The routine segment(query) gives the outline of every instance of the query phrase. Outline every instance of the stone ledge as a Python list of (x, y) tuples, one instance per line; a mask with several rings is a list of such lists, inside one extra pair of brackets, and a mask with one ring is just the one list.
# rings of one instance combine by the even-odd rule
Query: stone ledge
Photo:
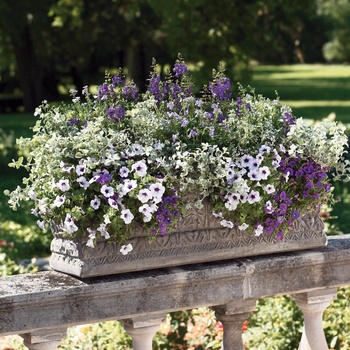
[(234, 301), (286, 294), (295, 294), (319, 289), (332, 288), (350, 284), (350, 269), (347, 268), (350, 262), (350, 235), (329, 237), (328, 247), (319, 249), (216, 262), (141, 272), (137, 272), (82, 280), (53, 271), (5, 277), (0, 279), (0, 335), (26, 333), (45, 328), (55, 328), (114, 319), (119, 320), (156, 315), (173, 311), (204, 306), (222, 305)]

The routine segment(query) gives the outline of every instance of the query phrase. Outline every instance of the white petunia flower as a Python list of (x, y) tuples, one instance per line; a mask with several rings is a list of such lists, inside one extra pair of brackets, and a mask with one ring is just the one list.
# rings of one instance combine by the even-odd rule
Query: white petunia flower
[(266, 145), (262, 145), (259, 150), (259, 154), (269, 153), (271, 149), (270, 147)]
[(225, 220), (221, 220), (220, 223), (222, 226), (229, 228), (233, 228), (234, 226), (234, 225), (231, 221)]
[(105, 223), (101, 223), (99, 227), (97, 229), (100, 233), (105, 239), (109, 239), (110, 237), (110, 235), (107, 230), (107, 225)]
[(151, 221), (152, 217), (152, 212), (151, 207), (147, 204), (145, 204), (140, 207), (139, 208), (139, 212), (143, 214), (144, 215), (143, 220), (144, 222), (148, 222)]
[(93, 248), (94, 248), (94, 241), (96, 237), (96, 230), (95, 230), (88, 228), (87, 227), (87, 231), (91, 234), (89, 234), (89, 238), (86, 244), (86, 246)]
[(64, 223), (64, 230), (69, 234), (71, 234), (77, 231), (78, 229), (78, 228), (75, 224), (70, 214), (68, 213), (66, 216)]
[(84, 176), (81, 176), (77, 178), (77, 181), (81, 187), (83, 187), (85, 191), (89, 186), (90, 184)]
[(63, 196), (57, 196), (53, 204), (54, 204), (55, 207), (59, 207), (64, 204), (65, 200), (65, 197)]
[(112, 187), (105, 185), (104, 184), (101, 188), (101, 192), (104, 196), (108, 198), (113, 196), (114, 195), (114, 191)]
[(248, 176), (251, 179), (249, 180), (256, 181), (260, 181), (261, 179), (261, 174), (259, 170), (259, 169), (254, 168), (249, 171)]
[(272, 201), (267, 201), (265, 204), (265, 210), (267, 213), (271, 213), (273, 210), (273, 206), (271, 202)]
[(129, 173), (129, 169), (126, 167), (124, 166), (120, 168), (119, 172), (120, 176), (124, 178), (128, 177)]
[(133, 171), (135, 171), (138, 176), (142, 177), (146, 176), (147, 172), (147, 166), (144, 161), (139, 161), (134, 164), (133, 163), (132, 167), (131, 167)]
[(158, 200), (162, 200), (161, 199), (165, 191), (165, 187), (160, 183), (155, 183), (157, 184), (151, 184), (149, 189), (150, 189), (152, 195), (154, 199)]
[(261, 180), (267, 180), (267, 179), (270, 174), (270, 169), (266, 166), (262, 166), (264, 167), (259, 168), (259, 171)]
[(253, 191), (255, 190), (251, 191), (248, 195), (248, 199), (247, 199), (250, 205), (251, 204), (252, 204), (259, 201), (260, 199), (260, 193), (257, 191)]
[(125, 224), (130, 224), (132, 221), (134, 217), (134, 216), (129, 209), (126, 209), (122, 210), (120, 217), (123, 219)]
[(254, 229), (255, 235), (255, 236), (259, 236), (263, 233), (263, 229), (264, 229), (262, 225), (259, 224), (255, 230)]
[(243, 167), (251, 167), (252, 163), (253, 163), (254, 159), (252, 156), (248, 155), (244, 155), (241, 157), (240, 166)]
[(56, 182), (56, 187), (62, 191), (64, 192), (69, 191), (70, 187), (69, 180), (67, 179), (61, 179), (57, 184)]
[(121, 187), (121, 195), (123, 196), (131, 191), (137, 187), (137, 182), (136, 180), (132, 180), (126, 179)]
[(134, 144), (130, 147), (132, 147), (132, 152), (136, 155), (141, 155), (143, 153), (143, 149), (141, 145), (139, 144)]
[(126, 255), (133, 250), (133, 248), (131, 244), (126, 244), (128, 245), (123, 245), (120, 249), (120, 253), (123, 253), (121, 254)]
[(86, 171), (86, 165), (84, 164), (78, 164), (76, 167), (76, 172), (78, 176), (79, 176), (83, 175)]
[(227, 202), (225, 202), (225, 206), (228, 210), (232, 211), (236, 210), (237, 207), (240, 201), (240, 197), (239, 193), (227, 193), (225, 197), (223, 198), (227, 200)]
[(95, 195), (94, 199), (90, 201), (90, 205), (93, 209), (97, 210), (100, 206), (101, 201), (100, 200), (96, 195)]
[(270, 184), (269, 184), (265, 186), (264, 189), (267, 194), (271, 194), (275, 192), (275, 188), (274, 185)]
[(108, 198), (108, 203), (111, 207), (115, 209), (119, 209), (118, 203), (115, 199), (111, 198)]
[(245, 231), (249, 226), (248, 224), (244, 223), (243, 224), (238, 226), (239, 230)]
[(148, 189), (141, 189), (138, 194), (137, 197), (142, 203), (145, 203), (152, 199), (152, 192)]
[(45, 226), (44, 221), (37, 220), (37, 224), (40, 229), (44, 230), (45, 228)]

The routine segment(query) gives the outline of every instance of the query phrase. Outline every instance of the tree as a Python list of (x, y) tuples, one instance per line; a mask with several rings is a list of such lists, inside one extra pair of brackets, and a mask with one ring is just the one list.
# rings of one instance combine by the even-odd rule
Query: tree
[[(0, 27), (3, 39), (8, 41), (8, 45), (3, 48), (10, 57), (12, 54), (16, 62), (16, 75), (21, 89), (23, 93), (23, 99), (24, 105), (27, 110), (33, 110), (36, 104), (40, 102), (43, 95), (43, 81), (45, 74), (45, 60), (42, 59), (47, 55), (48, 46), (45, 39), (49, 34), (49, 20), (46, 15), (51, 1), (31, 0), (20, 0), (15, 2), (8, 0), (3, 0), (0, 3)], [(31, 11), (35, 8), (35, 12)]]
[(166, 71), (180, 52), (191, 67), (199, 86), (208, 80), (212, 69), (218, 66), (220, 61), (225, 65), (227, 75), (234, 81), (244, 81), (249, 75), (249, 63), (252, 58), (262, 62), (287, 63), (315, 60), (323, 42), (323, 30), (316, 7), (317, 1), (327, 0), (245, 0), (220, 0), (220, 6), (211, 0), (60, 0), (0, 0), (0, 49), (5, 55), (4, 68), (0, 68), (0, 74), (10, 67), (11, 56), (15, 61), (16, 78), (23, 93), (26, 110), (32, 110), (45, 98), (60, 98), (57, 87), (81, 89), (86, 84), (100, 83), (104, 70), (121, 67), (125, 68), (125, 73), (139, 85), (146, 81), (153, 56), (157, 59), (162, 71)]
[(324, 45), (323, 50), (324, 55), (327, 61), (334, 62), (350, 62), (350, 44), (349, 40), (350, 32), (350, 2), (347, 0), (319, 0), (319, 10), (324, 16), (328, 18), (330, 29), (329, 41)]

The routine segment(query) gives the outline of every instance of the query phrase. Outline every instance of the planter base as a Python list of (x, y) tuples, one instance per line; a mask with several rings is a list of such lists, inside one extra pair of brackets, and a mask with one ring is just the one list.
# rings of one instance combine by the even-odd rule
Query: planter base
[(316, 214), (307, 216), (296, 222), (294, 232), (289, 234), (283, 241), (277, 241), (274, 237), (263, 234), (258, 237), (250, 235), (235, 228), (231, 229), (225, 228), (212, 222), (211, 225), (203, 226), (198, 225), (203, 221), (197, 216), (192, 216), (193, 221), (186, 217), (178, 227), (176, 231), (164, 236), (158, 236), (150, 243), (144, 233), (135, 232), (135, 236), (126, 242), (133, 244), (133, 249), (128, 255), (122, 255), (118, 244), (106, 241), (99, 241), (94, 249), (86, 246), (86, 239), (82, 238), (74, 242), (56, 235), (51, 244), (52, 255), (50, 261), (51, 267), (55, 270), (83, 278), (97, 276), (168, 267), (189, 264), (223, 260), (291, 251), (318, 248), (327, 245), (327, 238), (323, 231), (324, 225), (321, 218)]

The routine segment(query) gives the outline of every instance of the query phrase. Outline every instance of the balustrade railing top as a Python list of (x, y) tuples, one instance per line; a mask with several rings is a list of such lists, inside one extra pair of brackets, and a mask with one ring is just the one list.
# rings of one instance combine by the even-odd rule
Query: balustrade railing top
[[(168, 312), (205, 306), (213, 307), (222, 318), (235, 315), (245, 314), (253, 309), (257, 299), (269, 296), (288, 294), (298, 295), (297, 299), (300, 305), (303, 301), (309, 305), (311, 300), (323, 301), (327, 295), (333, 295), (339, 286), (350, 285), (350, 235), (329, 237), (328, 246), (318, 249), (209, 263), (123, 274), (82, 280), (74, 277), (53, 271), (4, 277), (0, 279), (0, 335), (25, 334), (26, 344), (34, 344), (29, 349), (40, 349), (39, 343), (49, 350), (48, 342), (53, 342), (54, 334), (62, 336), (61, 330), (69, 326), (108, 320), (122, 320), (132, 335), (138, 329), (158, 324)], [(226, 336), (225, 350), (234, 349)], [(322, 345), (316, 345), (318, 350), (325, 349)], [(224, 332), (230, 334), (228, 325)], [(135, 345), (138, 339), (135, 335)], [(143, 343), (143, 350), (147, 349)], [(136, 344), (133, 349), (138, 349)]]

